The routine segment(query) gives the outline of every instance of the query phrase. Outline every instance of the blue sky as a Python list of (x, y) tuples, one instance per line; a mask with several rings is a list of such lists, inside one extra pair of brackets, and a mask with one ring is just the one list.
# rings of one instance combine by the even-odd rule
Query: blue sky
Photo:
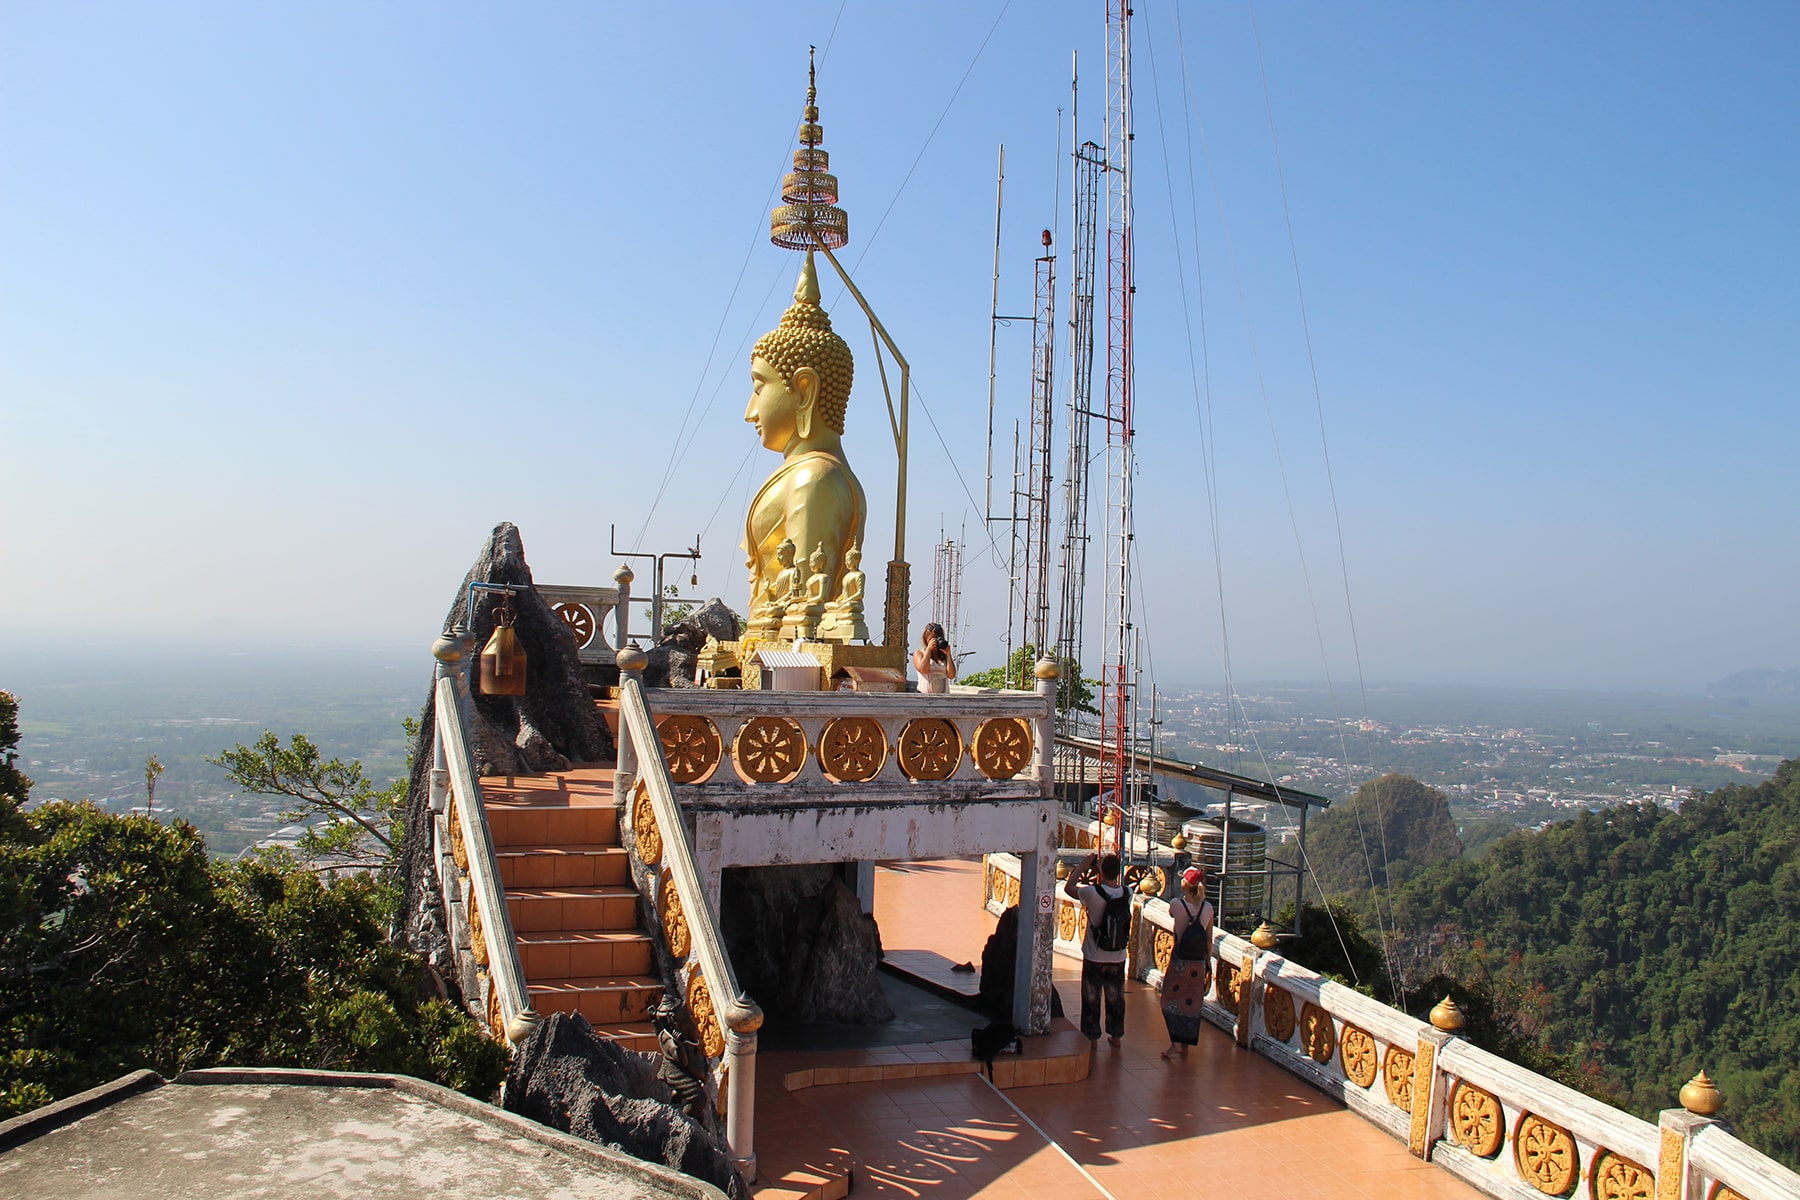
[[(1004, 583), (981, 534), (995, 146), (1008, 146), (1001, 311), (1027, 313), (1038, 230), (1054, 223), (1067, 242), (1069, 54), (1082, 58), (1082, 136), (1103, 141), (1103, 5), (1091, 3), (672, 5), (0, 3), (0, 431), (10, 502), (0, 534), (0, 654), (7, 647), (203, 637), (220, 645), (425, 646), (490, 526), (515, 520), (540, 582), (606, 582), (609, 538), (673, 551), (704, 530), (700, 592), (744, 603), (738, 527), (749, 490), (774, 465), (743, 421), (749, 341), (779, 317), (797, 264), (766, 241), (767, 212), (802, 106), (807, 43), (820, 46), (820, 106), (853, 237), (844, 258), (915, 366), (909, 550), (922, 622), (938, 530), (970, 540), (962, 645), (986, 666), (1004, 643)], [(1370, 679), (1689, 690), (1744, 666), (1800, 666), (1800, 485), (1792, 468), (1800, 368), (1800, 8), (1789, 5), (1182, 4), (1149, 2), (1136, 16), (1140, 616), (1160, 683), (1218, 685), (1227, 643), (1238, 680), (1366, 676)], [(831, 286), (825, 299), (860, 357), (847, 448), (872, 498), (871, 531), (892, 528), (893, 459), (866, 330)], [(1000, 330), (999, 429), (1024, 413), (1029, 327)], [(1214, 558), (1197, 415), (1210, 405), (1221, 542)], [(686, 413), (697, 430), (653, 508)]]

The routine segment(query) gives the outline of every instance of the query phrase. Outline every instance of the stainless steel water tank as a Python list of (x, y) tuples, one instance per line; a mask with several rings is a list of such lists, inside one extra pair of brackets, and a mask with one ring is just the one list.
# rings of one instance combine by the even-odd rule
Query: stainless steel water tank
[[(1267, 884), (1266, 867), (1266, 831), (1262, 825), (1238, 819), (1231, 819), (1228, 840), (1222, 819), (1190, 820), (1182, 829), (1188, 840), (1187, 851), (1209, 873), (1209, 894), (1223, 918), (1231, 918), (1262, 914)], [(1222, 855), (1225, 877), (1221, 878)]]

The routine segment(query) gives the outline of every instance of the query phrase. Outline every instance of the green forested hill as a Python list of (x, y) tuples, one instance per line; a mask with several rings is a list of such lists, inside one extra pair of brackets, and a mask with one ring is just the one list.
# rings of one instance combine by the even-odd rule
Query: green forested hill
[(1416, 975), (1432, 968), (1512, 1004), (1511, 1021), (1551, 1052), (1572, 1056), (1587, 1089), (1646, 1117), (1675, 1104), (1676, 1089), (1699, 1068), (1712, 1074), (1727, 1098), (1726, 1115), (1750, 1143), (1794, 1166), (1800, 1166), (1800, 760), (1789, 760), (1762, 785), (1727, 788), (1693, 797), (1675, 813), (1652, 806), (1622, 806), (1498, 842), (1482, 859), (1445, 862), (1396, 887), (1393, 919)]
[(1307, 831), (1307, 852), (1314, 888), (1325, 897), (1348, 897), (1371, 888), (1400, 883), (1427, 866), (1460, 857), (1463, 849), (1445, 795), (1407, 775), (1388, 774), (1362, 785), (1350, 801), (1335, 806), (1313, 820)]

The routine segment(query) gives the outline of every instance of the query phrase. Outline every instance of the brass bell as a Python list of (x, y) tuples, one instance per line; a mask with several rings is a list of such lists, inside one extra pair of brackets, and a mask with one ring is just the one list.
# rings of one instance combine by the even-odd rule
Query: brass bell
[(512, 625), (513, 617), (509, 596), (503, 607), (497, 624), (480, 657), (480, 689), (483, 695), (508, 696), (525, 695), (527, 655)]

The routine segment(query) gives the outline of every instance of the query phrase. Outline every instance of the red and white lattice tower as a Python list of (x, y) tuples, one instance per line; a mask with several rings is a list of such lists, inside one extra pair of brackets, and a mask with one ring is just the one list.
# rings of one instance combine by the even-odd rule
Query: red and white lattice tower
[(1135, 724), (1130, 692), (1133, 645), (1131, 585), (1134, 388), (1132, 311), (1134, 302), (1130, 0), (1108, 0), (1107, 215), (1107, 370), (1105, 408), (1107, 483), (1106, 551), (1100, 696), (1101, 788), (1122, 808), (1120, 832), (1130, 827), (1125, 817), (1135, 806), (1137, 783), (1133, 766)]

